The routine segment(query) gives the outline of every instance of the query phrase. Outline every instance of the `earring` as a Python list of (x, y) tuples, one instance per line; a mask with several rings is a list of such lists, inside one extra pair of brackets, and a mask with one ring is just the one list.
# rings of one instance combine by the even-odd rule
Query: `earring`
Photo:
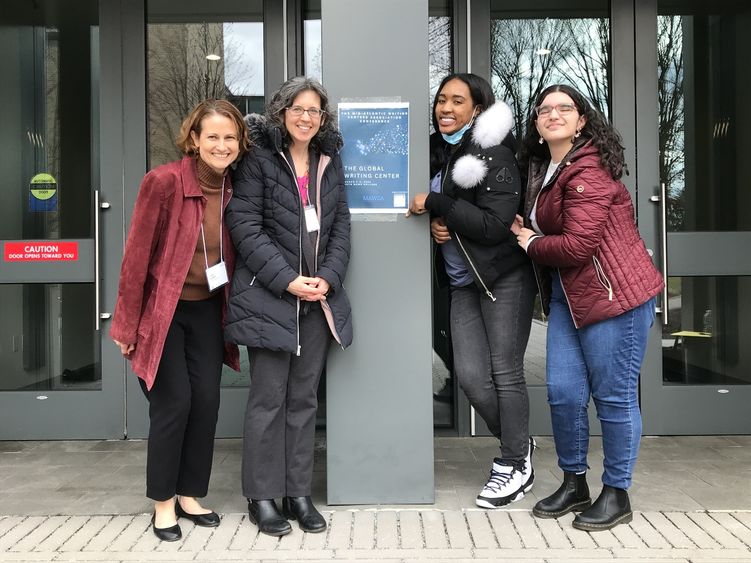
[(543, 137), (540, 137), (538, 142), (539, 144), (543, 144), (544, 142), (544, 141)]
[(572, 143), (574, 143), (575, 142), (577, 138), (579, 138), (581, 134), (581, 130), (577, 130), (575, 134), (572, 139)]

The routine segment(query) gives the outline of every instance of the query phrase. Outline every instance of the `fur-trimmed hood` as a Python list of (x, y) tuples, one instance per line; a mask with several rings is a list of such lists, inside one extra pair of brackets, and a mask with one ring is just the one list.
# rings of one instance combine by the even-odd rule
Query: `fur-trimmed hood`
[(498, 101), (476, 118), (471, 130), (471, 143), (467, 149), (467, 153), (458, 159), (452, 169), (452, 179), (457, 186), (463, 189), (471, 189), (483, 182), (488, 172), (488, 165), (482, 152), (502, 144), (511, 132), (514, 122), (513, 114), (509, 106), (502, 101)]
[[(249, 138), (251, 145), (269, 149), (280, 153), (287, 145), (283, 137), (282, 131), (279, 126), (271, 125), (268, 120), (264, 115), (254, 113), (245, 115), (244, 120), (248, 128)], [(311, 142), (312, 146), (322, 153), (329, 156), (333, 156), (339, 152), (343, 145), (343, 139), (338, 130), (327, 129), (318, 133)]]

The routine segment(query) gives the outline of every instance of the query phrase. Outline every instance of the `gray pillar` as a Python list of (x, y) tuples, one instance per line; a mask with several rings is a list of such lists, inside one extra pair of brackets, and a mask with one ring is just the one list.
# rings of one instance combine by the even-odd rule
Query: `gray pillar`
[[(431, 301), (429, 224), (426, 216), (406, 218), (401, 214), (377, 221), (364, 221), (362, 216), (353, 216), (352, 255), (346, 285), (353, 307), (355, 342), (347, 351), (336, 350), (330, 355), (327, 374), (327, 460), (328, 504), (430, 503), (434, 501), (431, 360)], [(324, 83), (334, 103), (344, 99), (397, 98), (410, 103), (410, 194), (428, 189), (428, 0), (378, 0), (322, 0), (322, 62)]]

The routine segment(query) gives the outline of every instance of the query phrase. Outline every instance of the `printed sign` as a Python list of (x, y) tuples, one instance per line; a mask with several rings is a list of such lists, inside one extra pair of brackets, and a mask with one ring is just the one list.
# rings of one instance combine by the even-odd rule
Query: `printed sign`
[(30, 183), (29, 200), (29, 211), (34, 212), (52, 212), (57, 211), (58, 204), (57, 187), (55, 178), (49, 174), (45, 173), (35, 174)]
[(6, 262), (26, 262), (49, 261), (78, 261), (78, 242), (40, 241), (24, 241), (22, 242), (4, 242), (4, 258)]
[(351, 213), (386, 213), (405, 212), (408, 206), (409, 140), (409, 103), (340, 103), (338, 107), (340, 131), (344, 139), (344, 146), (341, 153), (349, 205)]

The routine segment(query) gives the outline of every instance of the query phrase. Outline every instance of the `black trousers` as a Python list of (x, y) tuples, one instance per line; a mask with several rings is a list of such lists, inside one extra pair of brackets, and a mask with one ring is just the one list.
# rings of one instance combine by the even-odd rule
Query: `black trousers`
[(320, 305), (312, 304), (308, 314), (300, 317), (300, 334), (301, 356), (255, 348), (249, 348), (251, 366), (249, 395), (245, 418), (242, 473), (243, 494), (248, 498), (257, 499), (279, 498), (285, 496), (306, 496), (311, 494), (314, 450), (314, 438), (317, 407), (317, 389), (332, 337)]
[(183, 496), (202, 497), (207, 494), (212, 463), (215, 432), (220, 399), (220, 383), (224, 347), (221, 323), (221, 295), (201, 301), (179, 301), (166, 340), (154, 385), (150, 391), (146, 391), (143, 381), (139, 380), (149, 403), (150, 426), (147, 455), (147, 497), (157, 501), (168, 500), (177, 494)]

